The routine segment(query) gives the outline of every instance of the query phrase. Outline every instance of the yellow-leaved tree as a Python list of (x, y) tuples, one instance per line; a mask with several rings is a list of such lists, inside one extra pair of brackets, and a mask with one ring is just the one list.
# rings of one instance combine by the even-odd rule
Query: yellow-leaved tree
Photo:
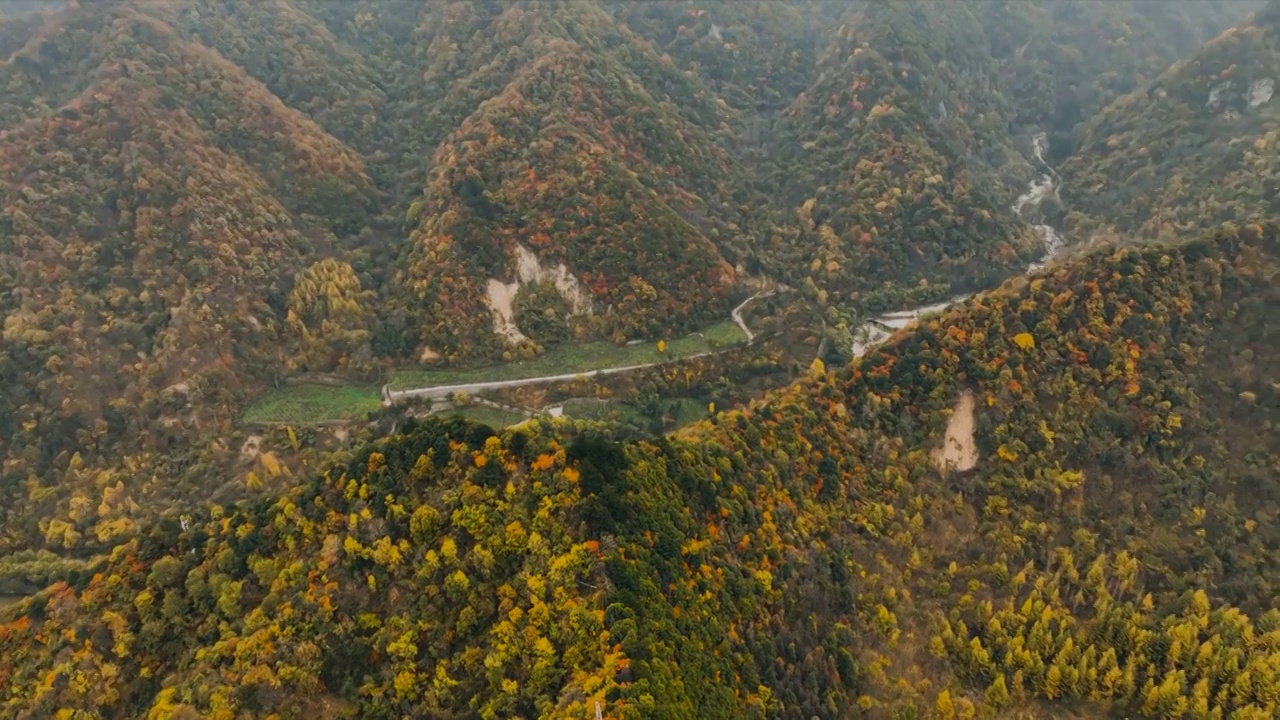
[(346, 370), (357, 371), (367, 370), (373, 360), (369, 348), (371, 316), (366, 306), (374, 294), (365, 290), (350, 264), (329, 258), (317, 262), (298, 274), (288, 302), (287, 326), (300, 339), (294, 369), (316, 371)]

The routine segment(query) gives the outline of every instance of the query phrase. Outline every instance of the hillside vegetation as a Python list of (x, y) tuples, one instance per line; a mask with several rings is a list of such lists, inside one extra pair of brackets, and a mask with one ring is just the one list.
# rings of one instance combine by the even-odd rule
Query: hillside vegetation
[(4, 314), (0, 369), (6, 390), (0, 394), (0, 495), (9, 514), (0, 533), (0, 548), (41, 535), (53, 546), (75, 547), (85, 534), (105, 544), (129, 529), (133, 506), (182, 490), (180, 473), (160, 471), (173, 449), (218, 451), (240, 402), (290, 359), (299, 342), (282, 315), (292, 279), (321, 253), (340, 251), (346, 232), (359, 223), (374, 192), (361, 158), (220, 56), (177, 37), (168, 27), (129, 9), (92, 6), (66, 12), (0, 67), (6, 97), (0, 108), (0, 257), (0, 313)]
[[(1280, 717), (1280, 356), (1280, 240), (1274, 204), (1278, 0), (942, 2), (419, 0), (20, 0), (0, 11), (0, 718), (563, 718), (1064, 717)], [(500, 427), (551, 409), (594, 420), (538, 418), (507, 429), (430, 417), (428, 405), (384, 406), (379, 387), (585, 372), (608, 364), (677, 359), (624, 379), (514, 388), (452, 410)], [(855, 359), (854, 330), (878, 314), (953, 297), (974, 294)], [(1082, 249), (1026, 276), (1054, 231)]]
[[(99, 3), (12, 3), (0, 19), (0, 316), (0, 457), (0, 552), (40, 548), (87, 558), (128, 537), (144, 518), (248, 491), (249, 473), (287, 478), (255, 464), (254, 439), (236, 421), (288, 376), (337, 375), (357, 387), (373, 387), (399, 372), (455, 370), (532, 358), (567, 345), (673, 338), (707, 330), (767, 278), (795, 285), (815, 322), (844, 333), (859, 312), (994, 285), (1043, 252), (1037, 237), (1009, 206), (1043, 168), (1029, 161), (1028, 135), (1042, 130), (1067, 149), (1078, 118), (1134, 87), (1249, 10), (1251, 3), (937, 3), (509, 2), (113, 0)], [(1129, 194), (1073, 181), (1062, 190), (1073, 206), (1112, 202)], [(1254, 199), (1266, 183), (1241, 182), (1232, 206), (1265, 212)], [(289, 441), (280, 456), (292, 466), (297, 443)]]
[(727, 157), (709, 134), (720, 123), (708, 93), (615, 25), (595, 4), (565, 3), (527, 11), (519, 3), (476, 30), (466, 46), (488, 46), (518, 69), (437, 149), (423, 198), (410, 205), (407, 216), (413, 225), (406, 269), (395, 281), (411, 299), (410, 313), (424, 343), (447, 356), (484, 349), (475, 338), (496, 338), (485, 304), (485, 279), (513, 280), (517, 246), (549, 265), (572, 267), (574, 282), (600, 312), (576, 322), (575, 333), (620, 338), (646, 337), (689, 328), (726, 314), (734, 269), (721, 258), (716, 239), (725, 236), (737, 210), (723, 200), (730, 191)]
[[(165, 522), (118, 549), (99, 572), (27, 601), (0, 631), (2, 707), (17, 717), (46, 717), (68, 708), (109, 716), (232, 717), (239, 715), (581, 717), (600, 703), (607, 717), (836, 717), (858, 708), (954, 717), (992, 709), (1046, 715), (1056, 702), (1097, 714), (1169, 717), (1195, 712), (1271, 718), (1280, 681), (1275, 553), (1277, 448), (1280, 364), (1274, 313), (1280, 255), (1277, 227), (1251, 225), (1178, 246), (1107, 251), (971, 300), (845, 370), (813, 368), (809, 380), (747, 408), (723, 413), (665, 440), (618, 442), (587, 428), (529, 426), (500, 435), (467, 423), (412, 425), (275, 501), (215, 510), (186, 530)], [(959, 395), (976, 397), (977, 468), (963, 474), (939, 469), (931, 458)]]
[(1274, 215), (1278, 190), (1276, 161), (1277, 121), (1280, 105), (1273, 99), (1275, 83), (1280, 77), (1280, 4), (1273, 3), (1248, 22), (1229, 29), (1157, 78), (1149, 87), (1116, 101), (1084, 126), (1079, 153), (1064, 165), (1064, 203), (1075, 212), (1069, 219), (1080, 236), (1102, 229), (1146, 236), (1169, 235), (1244, 216)]
[[(1044, 253), (1043, 246), (1013, 206), (1030, 181), (1051, 170), (1056, 154), (1073, 145), (1076, 125), (1104, 103), (1137, 88), (1222, 27), (1225, 18), (1244, 16), (1244, 6), (1219, 3), (937, 3), (909, 1), (850, 3), (822, 38), (811, 81), (780, 117), (766, 193), (786, 203), (780, 210), (795, 214), (788, 229), (776, 234), (775, 262), (800, 284), (810, 281), (832, 304), (858, 300), (888, 284), (908, 289), (926, 283), (938, 287), (933, 296), (990, 286)], [(1044, 132), (1049, 155), (1035, 156), (1031, 138)]]

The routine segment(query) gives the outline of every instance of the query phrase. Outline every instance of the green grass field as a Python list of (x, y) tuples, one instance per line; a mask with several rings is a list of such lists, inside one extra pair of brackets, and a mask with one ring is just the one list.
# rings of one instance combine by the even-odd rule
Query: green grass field
[(401, 389), (481, 382), (522, 379), (542, 376), (573, 373), (608, 368), (678, 360), (698, 354), (727, 348), (745, 341), (745, 337), (735, 323), (727, 321), (668, 343), (665, 352), (659, 352), (655, 341), (622, 347), (606, 341), (556, 347), (531, 360), (469, 369), (405, 370), (394, 372), (391, 379), (391, 389)]
[[(469, 369), (405, 370), (393, 372), (390, 386), (395, 389), (530, 378), (650, 363), (677, 361), (698, 354), (725, 349), (745, 342), (745, 337), (735, 323), (727, 321), (668, 343), (664, 352), (659, 352), (656, 343), (649, 342), (621, 347), (605, 341), (557, 347), (532, 360)], [(242, 420), (248, 423), (285, 423), (303, 425), (332, 421), (360, 419), (381, 407), (380, 391), (377, 387), (300, 384), (281, 387), (270, 391), (246, 410)], [(477, 421), (502, 427), (524, 419), (501, 418), (503, 411), (485, 407), (465, 409), (484, 414)]]
[(564, 416), (583, 420), (619, 422), (642, 426), (648, 421), (647, 417), (633, 407), (625, 403), (612, 400), (602, 400), (587, 398), (577, 398), (567, 400), (562, 404)]
[(481, 406), (470, 406), (444, 412), (441, 416), (457, 416), (492, 427), (496, 430), (501, 430), (511, 425), (517, 424), (528, 419), (526, 415), (498, 408), (480, 405)]
[(677, 427), (682, 427), (692, 422), (707, 418), (710, 413), (706, 402), (694, 398), (682, 397), (672, 401), (666, 411), (675, 418)]
[(301, 384), (281, 387), (271, 391), (248, 408), (242, 418), (249, 423), (288, 423), (302, 425), (338, 420), (360, 419), (382, 407), (378, 388), (365, 386), (338, 386)]

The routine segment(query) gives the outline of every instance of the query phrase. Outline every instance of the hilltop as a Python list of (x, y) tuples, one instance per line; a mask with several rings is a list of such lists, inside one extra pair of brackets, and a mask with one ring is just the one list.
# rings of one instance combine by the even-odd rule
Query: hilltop
[[(486, 338), (510, 349), (525, 339), (520, 320), (502, 309), (509, 284), (520, 294), (535, 291), (540, 282), (561, 318), (570, 310), (570, 336), (629, 339), (690, 330), (728, 313), (734, 277), (731, 227), (739, 211), (726, 201), (734, 180), (727, 155), (713, 137), (723, 115), (702, 85), (681, 75), (595, 6), (570, 3), (527, 10), (518, 3), (457, 41), (487, 58), (486, 45), (497, 55), (509, 57), (510, 76), (497, 80), (480, 73), (496, 90), (437, 149), (425, 191), (407, 210), (412, 229), (406, 267), (394, 282), (426, 347), (447, 357), (484, 351)], [(524, 311), (541, 315), (545, 306), (536, 302)]]

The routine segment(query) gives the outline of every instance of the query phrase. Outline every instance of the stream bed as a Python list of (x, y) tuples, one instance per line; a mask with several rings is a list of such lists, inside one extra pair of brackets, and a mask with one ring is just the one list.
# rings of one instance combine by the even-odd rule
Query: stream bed
[[(1017, 198), (1011, 209), (1021, 218), (1029, 222), (1046, 249), (1044, 257), (1028, 266), (1026, 273), (1036, 272), (1060, 255), (1065, 245), (1064, 239), (1055, 228), (1043, 222), (1043, 218), (1038, 211), (1045, 198), (1056, 192), (1059, 177), (1056, 172), (1045, 160), (1043, 154), (1047, 146), (1047, 135), (1042, 132), (1034, 136), (1032, 142), (1032, 159), (1042, 174), (1030, 182), (1026, 191)], [(853, 331), (852, 354), (854, 358), (860, 357), (889, 337), (893, 331), (907, 327), (922, 317), (944, 310), (967, 299), (970, 295), (960, 295), (945, 301), (882, 314), (867, 321)]]

